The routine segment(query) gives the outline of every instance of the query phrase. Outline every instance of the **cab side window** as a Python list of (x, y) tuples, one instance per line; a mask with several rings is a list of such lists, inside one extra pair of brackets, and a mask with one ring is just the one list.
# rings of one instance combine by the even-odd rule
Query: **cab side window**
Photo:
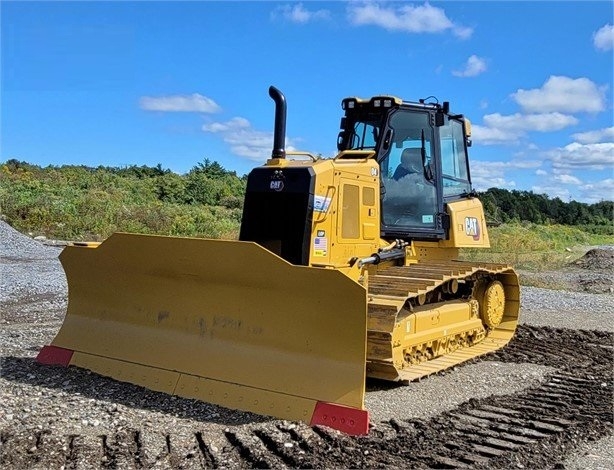
[(354, 150), (370, 150), (375, 149), (377, 142), (379, 130), (373, 123), (365, 122), (357, 122), (354, 127), (354, 129), (350, 136), (349, 149)]
[(465, 139), (462, 122), (454, 120), (449, 120), (445, 126), (440, 127), (440, 138), (443, 186), (443, 197), (459, 195), (472, 191), (469, 179), (468, 162), (465, 143)]

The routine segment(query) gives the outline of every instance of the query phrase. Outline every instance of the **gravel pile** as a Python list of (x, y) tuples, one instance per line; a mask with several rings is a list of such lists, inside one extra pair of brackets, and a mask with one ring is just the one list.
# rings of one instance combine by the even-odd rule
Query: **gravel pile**
[(579, 249), (584, 251), (584, 255), (578, 259), (569, 263), (561, 269), (552, 271), (542, 271), (536, 272), (523, 270), (519, 270), (521, 284), (549, 289), (593, 293), (593, 294), (614, 293), (614, 246), (604, 245), (593, 248), (585, 247)]
[[(40, 366), (32, 360), (44, 344), (49, 344), (61, 325), (67, 303), (66, 280), (58, 259), (60, 248), (44, 245), (20, 234), (0, 220), (0, 289), (2, 369), (0, 380), (0, 398), (4, 407), (0, 417), (0, 431), (14, 435), (35, 435), (38, 431), (58, 436), (99, 436), (134, 429), (146, 431), (164, 441), (165, 434), (193, 436), (196, 431), (215, 446), (225, 430), (258, 425), (272, 420), (254, 414), (237, 412), (206, 403), (169, 396), (99, 376), (84, 370)], [(540, 383), (553, 369), (539, 365), (477, 361), (405, 387), (369, 382), (366, 403), (375, 425), (383, 420), (396, 419), (427, 418), (455, 407), (473, 397), (512, 394)], [(557, 291), (527, 287), (522, 290), (521, 323), (578, 329), (597, 329), (614, 331), (612, 295)], [(585, 464), (599, 469), (609, 443), (605, 440), (590, 447), (590, 460), (574, 460), (575, 469)]]
[(20, 260), (33, 260), (54, 258), (57, 257), (58, 251), (43, 245), (40, 241), (32, 239), (20, 233), (5, 222), (0, 221), (0, 256), (4, 259), (10, 259), (14, 257)]
[(51, 319), (62, 319), (65, 311), (67, 299), (67, 288), (66, 279), (58, 259), (61, 249), (57, 247), (45, 246), (40, 242), (27, 237), (23, 235), (4, 222), (0, 220), (0, 313), (0, 324), (16, 322), (30, 322)]
[(588, 269), (593, 270), (597, 269), (610, 270), (610, 271), (614, 270), (614, 247), (600, 247), (591, 249), (580, 259), (574, 262), (574, 265), (584, 269)]

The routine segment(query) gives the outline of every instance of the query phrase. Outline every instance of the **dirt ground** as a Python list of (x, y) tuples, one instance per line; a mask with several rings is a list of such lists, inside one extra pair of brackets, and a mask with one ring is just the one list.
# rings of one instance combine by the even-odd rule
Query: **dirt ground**
[[(354, 438), (326, 428), (311, 428), (302, 423), (282, 421), (158, 393), (75, 368), (41, 366), (33, 360), (42, 345), (50, 343), (61, 324), (67, 302), (56, 251), (40, 251), (34, 246), (30, 252), (2, 257), (0, 283), (7, 294), (2, 296), (0, 393), (3, 405), (0, 414), (0, 465), (6, 469), (39, 468), (513, 468), (612, 468), (611, 437), (614, 429), (612, 412), (614, 335), (612, 331), (612, 249), (597, 249), (563, 270), (546, 274), (565, 286), (564, 290), (528, 289), (533, 304), (520, 313), (525, 316), (513, 340), (505, 349), (404, 387), (368, 380), (366, 403), (374, 409), (370, 435)], [(594, 316), (596, 328), (584, 329), (583, 316)], [(550, 315), (550, 326), (532, 319)]]

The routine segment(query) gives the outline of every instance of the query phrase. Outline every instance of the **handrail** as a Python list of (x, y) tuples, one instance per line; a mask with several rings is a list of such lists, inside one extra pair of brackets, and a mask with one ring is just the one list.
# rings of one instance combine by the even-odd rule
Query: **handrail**
[(295, 155), (293, 156), (304, 155), (310, 157), (314, 162), (318, 160), (320, 158), (316, 156), (309, 152), (303, 151), (286, 151), (286, 156), (290, 156)]

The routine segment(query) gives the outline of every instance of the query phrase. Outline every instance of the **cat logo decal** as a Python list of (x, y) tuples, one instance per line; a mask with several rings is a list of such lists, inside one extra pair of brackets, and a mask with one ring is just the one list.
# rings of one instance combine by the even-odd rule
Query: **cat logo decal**
[(477, 218), (473, 217), (465, 217), (465, 232), (467, 236), (471, 236), (476, 241), (480, 239), (480, 225)]

